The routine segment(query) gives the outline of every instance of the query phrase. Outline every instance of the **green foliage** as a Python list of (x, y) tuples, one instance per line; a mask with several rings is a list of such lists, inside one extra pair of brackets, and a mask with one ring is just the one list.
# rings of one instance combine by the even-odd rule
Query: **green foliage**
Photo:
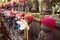
[(52, 0), (52, 4), (56, 4), (56, 3), (60, 2), (60, 0)]
[(8, 0), (9, 3), (11, 0)]

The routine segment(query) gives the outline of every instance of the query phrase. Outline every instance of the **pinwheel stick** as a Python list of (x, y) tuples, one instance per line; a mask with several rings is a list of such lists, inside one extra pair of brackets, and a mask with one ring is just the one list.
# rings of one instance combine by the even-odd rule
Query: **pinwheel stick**
[(26, 40), (28, 40), (28, 24), (26, 22)]

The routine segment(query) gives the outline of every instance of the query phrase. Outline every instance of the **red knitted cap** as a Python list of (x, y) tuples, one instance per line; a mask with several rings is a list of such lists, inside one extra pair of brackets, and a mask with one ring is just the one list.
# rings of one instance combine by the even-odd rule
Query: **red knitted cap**
[(34, 18), (31, 14), (27, 14), (27, 16), (26, 14), (24, 18), (31, 22), (35, 19)]
[(45, 17), (47, 18), (43, 18), (41, 21), (41, 23), (51, 28), (51, 29), (55, 29), (56, 25), (56, 23), (54, 19), (50, 17)]

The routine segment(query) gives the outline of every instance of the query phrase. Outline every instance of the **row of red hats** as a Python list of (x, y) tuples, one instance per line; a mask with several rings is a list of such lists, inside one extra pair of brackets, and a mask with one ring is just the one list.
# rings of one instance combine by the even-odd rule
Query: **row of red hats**
[[(19, 2), (23, 2), (23, 0), (19, 0)], [(24, 2), (28, 1), (29, 0), (24, 0)]]
[(17, 17), (23, 18), (29, 21), (30, 22), (31, 22), (35, 19), (34, 18), (31, 14), (26, 14), (26, 16), (24, 12), (17, 12), (15, 13), (11, 11), (10, 12), (11, 15), (15, 15)]
[[(56, 20), (53, 18), (49, 16), (47, 17), (46, 17), (40, 20), (40, 24), (41, 23), (52, 29), (52, 30), (56, 28)], [(31, 14), (27, 14), (26, 16), (25, 14), (25, 18), (29, 21), (31, 22), (35, 19), (34, 18)]]
[(16, 8), (17, 4), (16, 2), (9, 2), (3, 5), (8, 6), (13, 5), (14, 8), (15, 6)]
[[(9, 5), (13, 4), (14, 7), (18, 6), (17, 5), (17, 3), (15, 2), (11, 2), (13, 3), (9, 2), (5, 4), (5, 6), (9, 6)], [(29, 0), (18, 0), (20, 1), (18, 2), (23, 2), (24, 1), (24, 3)], [(23, 5), (23, 4), (22, 3), (22, 5)]]
[[(45, 26), (52, 28), (50, 29), (55, 29), (56, 27), (56, 22), (54, 18), (50, 17), (46, 17), (40, 20), (42, 24), (47, 25)], [(26, 15), (23, 13), (21, 13), (20, 16), (24, 17), (26, 19), (30, 22), (31, 22), (35, 19), (34, 18), (31, 14), (26, 14)]]
[[(42, 24), (43, 24), (51, 28), (51, 29), (55, 29), (56, 27), (56, 22), (54, 18), (50, 17), (46, 17), (40, 20)], [(26, 14), (26, 16), (24, 12), (19, 13), (17, 12), (16, 11), (16, 16), (19, 16), (26, 19), (31, 22), (35, 19), (34, 18), (31, 14)], [(10, 11), (11, 14), (14, 15), (14, 12)]]
[[(41, 18), (40, 22), (53, 30), (54, 29), (56, 28), (56, 20), (54, 18), (50, 17), (46, 17), (42, 19)], [(29, 21), (31, 22), (35, 19), (34, 18), (31, 14), (27, 14), (26, 16), (25, 14), (25, 18)]]

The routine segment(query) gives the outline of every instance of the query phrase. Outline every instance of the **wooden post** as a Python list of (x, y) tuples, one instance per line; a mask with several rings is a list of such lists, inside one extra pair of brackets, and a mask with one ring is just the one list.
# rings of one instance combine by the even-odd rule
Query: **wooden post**
[(53, 6), (52, 9), (53, 11), (52, 16), (54, 17), (55, 12), (55, 8)]
[(41, 15), (42, 10), (42, 6), (43, 0), (38, 0), (39, 4), (39, 11)]
[(9, 1), (7, 0), (4, 2), (7, 3)]

